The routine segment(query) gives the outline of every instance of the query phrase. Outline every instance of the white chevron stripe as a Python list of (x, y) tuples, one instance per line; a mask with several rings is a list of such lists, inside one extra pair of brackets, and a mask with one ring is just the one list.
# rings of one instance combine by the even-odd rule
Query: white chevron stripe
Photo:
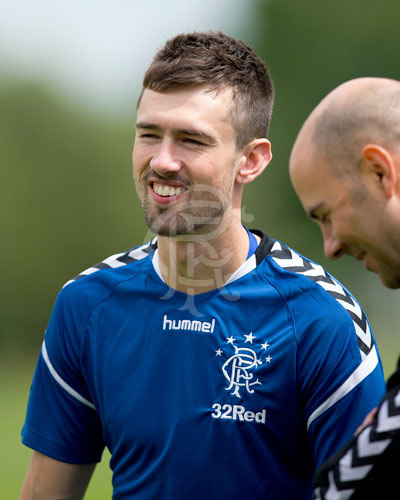
[(144, 251), (146, 249), (157, 241), (157, 238), (155, 238), (150, 242), (145, 244), (137, 248), (132, 250), (128, 255), (133, 258), (137, 260), (140, 260), (148, 256), (148, 253)]
[(328, 489), (325, 494), (325, 500), (348, 500), (353, 493), (354, 491), (353, 489), (349, 489), (340, 491), (336, 488), (332, 472), (330, 472), (329, 475), (329, 482), (330, 484)]
[(353, 458), (353, 451), (351, 448), (341, 459), (339, 463), (339, 469), (340, 481), (343, 482), (353, 481), (363, 479), (368, 473), (371, 469), (373, 465), (369, 464), (360, 466), (352, 466)]
[(338, 293), (344, 296), (346, 296), (346, 294), (343, 289), (338, 283), (334, 282), (317, 281), (318, 284), (327, 291), (329, 292), (329, 291)]
[(389, 416), (389, 401), (385, 400), (380, 407), (378, 415), (378, 419), (377, 432), (385, 432), (400, 429), (400, 415)]
[[(143, 250), (156, 241), (156, 237), (149, 243), (147, 243), (129, 252), (128, 256), (136, 260), (140, 260), (148, 256), (148, 253), (144, 252)], [(126, 252), (122, 252), (111, 256), (102, 261), (101, 264), (105, 264), (112, 268), (119, 268), (127, 264), (118, 260), (118, 258), (126, 254)], [(96, 272), (100, 270), (98, 267), (93, 266), (87, 269), (82, 272), (76, 277), (68, 281), (64, 284), (62, 288), (77, 280), (77, 278), (89, 275)]]
[[(316, 278), (314, 281), (329, 293), (338, 295), (342, 295), (345, 300), (341, 300), (340, 298), (334, 297), (343, 308), (356, 316), (361, 320), (364, 318), (364, 314), (360, 306), (334, 278), (328, 275), (322, 267), (318, 264), (306, 260), (288, 247), (284, 247), (290, 252), (291, 258), (279, 258), (273, 256), (273, 252), (281, 251), (283, 247), (279, 242), (275, 242), (271, 250), (270, 254), (272, 258), (280, 267), (285, 268), (295, 267), (305, 269), (296, 271), (296, 274), (303, 275), (310, 278)], [(366, 326), (365, 331), (353, 320), (355, 331), (360, 340), (370, 349), (373, 344), (372, 335), (367, 321), (365, 322)], [(367, 355), (360, 348), (360, 354), (362, 362), (366, 359)], [(306, 270), (305, 262), (309, 263), (311, 268)], [(328, 277), (331, 279), (328, 282), (322, 279)], [(320, 275), (321, 279), (317, 279)]]
[(282, 250), (282, 246), (277, 240), (272, 247), (271, 250), (271, 252), (277, 251), (281, 251)]
[(345, 309), (352, 312), (353, 313), (360, 319), (362, 318), (362, 312), (361, 308), (358, 303), (354, 301), (352, 297), (348, 294), (348, 298), (350, 298), (352, 302), (352, 304), (349, 303), (345, 301), (343, 301), (339, 299), (338, 300)]
[(368, 348), (370, 348), (372, 344), (372, 337), (370, 329), (367, 323), (367, 328), (365, 332), (362, 328), (360, 328), (358, 324), (353, 322), (356, 332), (357, 336), (365, 343)]
[(148, 253), (144, 251), (142, 246), (141, 248), (135, 249), (128, 253), (129, 257), (133, 258), (136, 260), (140, 260), (148, 256)]
[(302, 274), (306, 276), (326, 276), (326, 273), (324, 269), (320, 265), (316, 264), (310, 262), (312, 268), (304, 272), (300, 272), (299, 274)]
[(304, 267), (304, 262), (302, 258), (297, 254), (293, 252), (289, 249), (292, 257), (291, 259), (286, 258), (282, 258), (272, 257), (275, 262), (279, 265), (284, 268), (291, 267)]
[(373, 428), (371, 425), (362, 431), (359, 436), (357, 440), (357, 446), (358, 456), (363, 458), (364, 457), (372, 456), (381, 454), (387, 447), (390, 443), (392, 439), (388, 439), (376, 441), (370, 441), (370, 435)]
[(85, 275), (89, 275), (93, 273), (98, 271), (99, 269), (96, 267), (91, 267), (87, 269), (81, 273), (79, 274)]
[[(366, 459), (381, 455), (391, 443), (391, 438), (375, 441), (371, 441), (371, 433), (373, 430), (373, 426), (367, 426), (360, 434), (357, 440), (357, 452), (359, 457)], [(340, 460), (338, 464), (339, 470), (339, 477), (338, 484), (350, 481), (356, 481), (364, 479), (373, 466), (373, 464), (369, 464), (361, 466), (352, 466), (353, 449), (350, 449)], [(385, 400), (379, 409), (376, 433), (398, 430), (400, 427), (400, 415), (389, 417), (389, 401)], [(328, 475), (329, 483), (329, 488), (322, 498), (322, 489), (318, 488), (315, 492), (316, 496), (315, 498), (321, 500), (344, 500), (349, 498), (354, 493), (354, 489), (339, 491), (337, 488), (333, 472), (331, 470)], [(400, 405), (400, 390), (392, 400), (396, 405)]]
[(122, 262), (117, 260), (117, 259), (123, 255), (124, 255), (125, 252), (123, 252), (111, 256), (102, 261), (102, 263), (106, 264), (112, 268), (115, 268), (120, 267), (126, 265), (126, 264)]

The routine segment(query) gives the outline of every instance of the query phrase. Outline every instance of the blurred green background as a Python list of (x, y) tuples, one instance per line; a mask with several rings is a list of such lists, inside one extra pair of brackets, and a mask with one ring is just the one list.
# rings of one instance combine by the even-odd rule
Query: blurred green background
[[(342, 81), (361, 76), (382, 76), (400, 79), (400, 66), (398, 60), (400, 4), (395, 0), (330, 0), (206, 1), (200, 6), (194, 1), (152, 2), (152, 11), (125, 1), (87, 3), (98, 8), (85, 11), (77, 1), (69, 2), (59, 16), (45, 0), (34, 2), (36, 18), (29, 2), (8, 0), (0, 6), (0, 140), (1, 180), (0, 184), (1, 270), (3, 285), (0, 289), (1, 326), (0, 345), (0, 385), (2, 405), (0, 428), (2, 448), (0, 474), (0, 498), (16, 499), (31, 453), (21, 445), (19, 435), (23, 422), (30, 382), (50, 311), (60, 286), (80, 271), (110, 255), (142, 243), (147, 232), (132, 182), (130, 157), (134, 135), (135, 103), (144, 69), (156, 49), (169, 37), (181, 31), (221, 29), (249, 43), (269, 65), (276, 88), (276, 101), (270, 134), (273, 150), (273, 160), (262, 178), (248, 188), (244, 202), (245, 221), (248, 226), (261, 228), (321, 264), (334, 275), (357, 297), (367, 314), (377, 337), (387, 377), (393, 371), (400, 349), (398, 292), (384, 289), (376, 276), (364, 272), (359, 263), (346, 258), (336, 262), (327, 261), (323, 254), (319, 229), (306, 219), (290, 184), (287, 168), (291, 146), (302, 122), (323, 96)], [(106, 453), (103, 462), (97, 469), (86, 499), (111, 498), (109, 459)], [(67, 34), (72, 53), (66, 52), (55, 42)], [(135, 65), (141, 52), (146, 53), (139, 65)], [(101, 47), (93, 56), (89, 47)], [(105, 65), (108, 57), (113, 66)]]

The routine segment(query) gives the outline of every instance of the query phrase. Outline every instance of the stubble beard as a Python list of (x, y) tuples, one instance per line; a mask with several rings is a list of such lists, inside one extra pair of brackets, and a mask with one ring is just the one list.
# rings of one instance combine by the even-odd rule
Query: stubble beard
[(228, 207), (228, 200), (220, 195), (216, 198), (215, 193), (210, 192), (209, 186), (207, 192), (200, 191), (201, 197), (195, 196), (200, 192), (193, 192), (189, 193), (190, 199), (182, 202), (175, 203), (165, 208), (151, 205), (147, 194), (141, 199), (145, 220), (147, 225), (152, 232), (160, 236), (170, 237), (174, 237), (192, 234), (197, 232), (206, 227), (215, 227), (221, 222), (222, 218)]

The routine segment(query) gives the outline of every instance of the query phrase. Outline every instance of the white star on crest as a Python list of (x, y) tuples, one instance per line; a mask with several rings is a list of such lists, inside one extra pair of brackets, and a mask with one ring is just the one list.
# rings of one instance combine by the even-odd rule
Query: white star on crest
[(232, 336), (228, 338), (227, 339), (226, 337), (227, 341), (228, 344), (232, 344), (233, 346), (233, 342), (234, 343), (236, 339)]
[(271, 345), (266, 341), (265, 343), (261, 345), (262, 349), (265, 350)]
[(268, 363), (270, 363), (272, 358), (270, 357), (272, 356), (269, 356), (265, 358), (265, 361)]
[(246, 340), (245, 339), (245, 343), (250, 342), (252, 345), (253, 343), (253, 339), (257, 338), (252, 334), (254, 333), (250, 332), (251, 333), (247, 335), (245, 334), (244, 336)]
[(217, 356), (221, 356), (223, 351), (220, 349), (219, 349), (215, 351)]

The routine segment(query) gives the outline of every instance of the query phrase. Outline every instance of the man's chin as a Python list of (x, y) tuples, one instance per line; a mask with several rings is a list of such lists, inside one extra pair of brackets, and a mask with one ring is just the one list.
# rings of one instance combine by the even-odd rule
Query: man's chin
[(382, 274), (378, 272), (381, 281), (384, 286), (390, 289), (396, 289), (400, 288), (400, 276), (394, 273), (393, 274), (391, 273), (387, 275)]
[(154, 233), (158, 236), (163, 237), (176, 238), (182, 236), (189, 235), (194, 233), (194, 229), (193, 231), (189, 231), (184, 229), (174, 230), (167, 228), (162, 227), (160, 228), (150, 228), (153, 233)]
[(221, 223), (222, 217), (222, 213), (208, 214), (193, 214), (181, 213), (168, 217), (164, 214), (156, 218), (146, 218), (146, 223), (151, 231), (159, 236), (170, 237), (174, 237), (197, 234), (207, 234), (211, 232), (214, 233)]
[(148, 223), (150, 230), (155, 234), (162, 237), (169, 237), (173, 238), (175, 237), (193, 234), (198, 228), (198, 227), (192, 224), (189, 224), (184, 221), (177, 221), (174, 219), (170, 221), (165, 221), (161, 224), (156, 221), (152, 221), (151, 223)]

